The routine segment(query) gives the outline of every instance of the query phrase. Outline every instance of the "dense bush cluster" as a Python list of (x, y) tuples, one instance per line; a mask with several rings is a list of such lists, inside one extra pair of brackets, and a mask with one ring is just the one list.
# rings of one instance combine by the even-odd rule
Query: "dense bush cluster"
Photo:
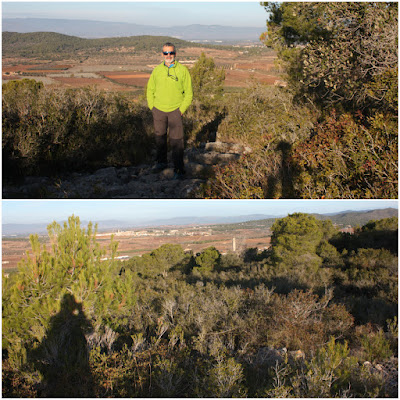
[(274, 222), (271, 248), (261, 253), (248, 249), (242, 254), (221, 254), (212, 246), (197, 254), (185, 253), (179, 245), (164, 245), (148, 254), (124, 262), (116, 261), (117, 244), (112, 240), (108, 249), (99, 247), (92, 224), (85, 230), (80, 225), (79, 218), (71, 217), (62, 229), (56, 222), (49, 227), (50, 249), (41, 246), (36, 235), (31, 237), (32, 249), (21, 263), (17, 274), (3, 280), (3, 396), (32, 397), (66, 396), (75, 397), (397, 397), (397, 218), (370, 222), (351, 235), (338, 232), (330, 221), (321, 222), (306, 214), (294, 214)]
[[(222, 171), (218, 168), (203, 193), (207, 197), (239, 198), (246, 197), (269, 198), (397, 198), (398, 182), (398, 3), (377, 3), (271, 2), (264, 4), (269, 13), (268, 32), (262, 37), (268, 46), (275, 48), (284, 71), (287, 88), (251, 89), (242, 96), (237, 96), (227, 104), (227, 116), (220, 130), (221, 134), (257, 146), (265, 145), (265, 150), (256, 154), (255, 168), (246, 170), (247, 160), (243, 158)], [(281, 156), (282, 146), (286, 150)]]
[(16, 175), (50, 174), (111, 166), (131, 165), (143, 160), (148, 155), (151, 142), (148, 127), (152, 118), (146, 109), (121, 96), (107, 94), (94, 87), (72, 90), (60, 90), (50, 89), (32, 80), (25, 79), (20, 81), (12, 81), (3, 85), (3, 176), (5, 180)]
[(215, 166), (213, 174), (201, 192), (201, 196), (215, 198), (397, 198), (398, 182), (398, 119), (396, 114), (376, 112), (372, 117), (359, 112), (353, 113), (341, 113), (333, 109), (330, 114), (323, 116), (321, 111), (297, 104), (293, 98), (285, 89), (256, 86), (235, 97), (226, 105), (226, 116), (219, 127), (218, 135), (221, 140), (240, 142), (250, 146), (253, 150), (251, 154), (245, 154), (237, 161), (225, 166)]
[(266, 10), (271, 13), (267, 24), (269, 32), (265, 35), (267, 44), (276, 48), (286, 71), (288, 80), (299, 96), (305, 97), (322, 106), (336, 105), (343, 109), (352, 110), (359, 109), (363, 110), (381, 108), (390, 108), (397, 102), (398, 32), (398, 4), (390, 2), (327, 3), (287, 2), (283, 4), (271, 3), (264, 3)]
[(398, 153), (397, 118), (377, 114), (372, 117), (366, 118), (361, 115), (354, 117), (349, 114), (336, 115), (334, 111), (323, 123), (316, 125), (316, 132), (310, 139), (297, 143), (293, 150), (293, 154), (290, 161), (294, 172), (298, 171), (295, 186), (299, 198), (386, 198), (395, 197), (398, 185)]
[(223, 100), (225, 73), (224, 69), (216, 66), (214, 60), (202, 53), (198, 60), (190, 70), (191, 78), (192, 76), (193, 98), (192, 103), (185, 115), (184, 121), (185, 125), (186, 141), (192, 144), (197, 144), (200, 142), (207, 142), (214, 137), (219, 125), (225, 114), (225, 108)]
[(251, 147), (253, 152), (242, 156), (238, 161), (225, 166), (215, 166), (213, 176), (209, 180), (202, 193), (203, 197), (222, 198), (294, 198), (298, 196), (294, 191), (295, 173), (288, 163), (294, 143), (308, 138), (318, 115), (314, 110), (296, 104), (292, 95), (282, 88), (255, 85), (240, 93), (226, 97), (226, 116), (221, 123), (218, 129), (218, 136), (219, 140), (242, 143)]

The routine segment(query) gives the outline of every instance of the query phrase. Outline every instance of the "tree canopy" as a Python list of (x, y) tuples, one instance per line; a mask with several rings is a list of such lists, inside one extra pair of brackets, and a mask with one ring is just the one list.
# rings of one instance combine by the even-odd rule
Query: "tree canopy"
[(316, 269), (322, 264), (322, 258), (317, 255), (317, 250), (321, 244), (331, 238), (336, 231), (331, 221), (319, 221), (312, 215), (300, 213), (295, 213), (284, 218), (277, 220), (272, 227), (273, 234), (271, 239), (272, 253), (272, 260), (278, 265), (285, 265), (285, 268), (307, 266)]
[(311, 99), (321, 106), (335, 104), (350, 109), (365, 109), (369, 107), (397, 110), (398, 26), (398, 4), (394, 2), (284, 2), (282, 3), (263, 3), (270, 16), (267, 23), (268, 31), (264, 36), (268, 45), (276, 48), (285, 65), (290, 83), (301, 95)]

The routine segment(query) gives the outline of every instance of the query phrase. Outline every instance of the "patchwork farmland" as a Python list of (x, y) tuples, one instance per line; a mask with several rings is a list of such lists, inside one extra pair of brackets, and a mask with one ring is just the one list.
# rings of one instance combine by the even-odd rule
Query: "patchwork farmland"
[[(127, 259), (133, 256), (149, 253), (153, 250), (165, 244), (180, 244), (185, 251), (191, 251), (195, 254), (210, 246), (214, 246), (222, 253), (226, 253), (232, 251), (241, 252), (247, 248), (257, 248), (262, 251), (270, 245), (270, 232), (268, 228), (240, 229), (221, 231), (213, 230), (212, 226), (180, 227), (169, 227), (135, 229), (131, 231), (103, 232), (98, 234), (97, 239), (101, 246), (108, 247), (112, 235), (114, 235), (114, 240), (119, 243), (118, 250), (118, 256), (122, 259)], [(2, 271), (7, 274), (16, 271), (19, 261), (26, 257), (26, 252), (30, 250), (30, 243), (28, 237), (3, 237), (2, 244)], [(47, 237), (43, 236), (40, 240), (45, 243), (47, 249), (51, 248)]]
[[(152, 70), (161, 60), (160, 54), (148, 51), (138, 53), (132, 50), (124, 52), (119, 48), (114, 51), (101, 52), (96, 55), (81, 55), (73, 59), (55, 61), (13, 57), (3, 57), (2, 64), (2, 82), (27, 78), (43, 82), (46, 85), (58, 88), (75, 88), (89, 86), (96, 86), (100, 89), (110, 92), (123, 92), (132, 96), (136, 97), (142, 94)], [(189, 47), (178, 50), (178, 60), (190, 69), (203, 52), (209, 57), (213, 58), (217, 66), (224, 67), (226, 75), (225, 88), (236, 90), (247, 87), (250, 83), (254, 81), (270, 85), (282, 84), (278, 69), (275, 65), (276, 56), (273, 52), (261, 47), (257, 54), (244, 48), (236, 51), (213, 48)]]

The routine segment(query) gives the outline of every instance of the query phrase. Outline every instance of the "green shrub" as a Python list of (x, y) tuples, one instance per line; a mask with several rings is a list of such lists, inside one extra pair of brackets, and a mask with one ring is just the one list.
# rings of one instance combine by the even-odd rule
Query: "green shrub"
[(184, 119), (186, 140), (190, 143), (197, 144), (201, 142), (206, 142), (215, 136), (219, 125), (225, 114), (225, 109), (223, 99), (223, 88), (225, 77), (225, 72), (223, 68), (217, 67), (212, 57), (207, 57), (205, 53), (201, 53), (200, 57), (190, 70), (191, 78), (192, 76), (193, 98), (192, 103), (185, 115)]
[(217, 360), (215, 366), (208, 371), (207, 390), (206, 389), (207, 396), (219, 398), (223, 398), (232, 397), (236, 398), (241, 397), (246, 397), (246, 391), (243, 384), (244, 379), (242, 366), (234, 358), (231, 357)]
[(342, 265), (343, 262), (339, 253), (335, 246), (334, 246), (327, 241), (326, 240), (322, 240), (318, 246), (316, 251), (319, 257), (323, 258), (323, 265), (326, 266), (338, 266)]
[[(107, 251), (96, 242), (96, 231), (90, 223), (87, 230), (81, 228), (79, 218), (71, 217), (62, 229), (56, 222), (49, 226), (49, 235), (52, 245), (51, 252), (41, 246), (37, 236), (30, 236), (32, 251), (19, 263), (19, 271), (11, 285), (6, 287), (3, 298), (8, 300), (3, 306), (3, 345), (8, 354), (8, 360), (13, 368), (23, 367), (29, 360), (37, 362), (43, 374), (48, 375), (54, 372), (54, 361), (71, 373), (71, 363), (77, 366), (77, 362), (69, 361), (72, 355), (78, 355), (77, 348), (71, 354), (71, 347), (78, 347), (73, 343), (85, 334), (89, 334), (97, 325), (112, 324), (123, 316), (136, 303), (136, 296), (131, 287), (131, 282), (129, 278), (114, 285), (116, 244), (112, 243), (110, 248), (111, 260), (101, 261)], [(83, 350), (80, 357), (86, 358)], [(66, 323), (66, 328), (61, 328)]]
[(260, 85), (255, 85), (238, 94), (225, 97), (226, 115), (218, 129), (218, 140), (245, 144), (253, 150), (249, 153), (242, 155), (238, 161), (230, 163), (226, 166), (215, 166), (212, 175), (199, 196), (208, 198), (292, 198), (296, 195), (293, 191), (294, 178), (288, 168), (288, 161), (291, 147), (296, 141), (308, 137), (316, 117), (308, 108), (297, 105), (290, 93), (280, 88)]
[(303, 381), (305, 386), (304, 395), (311, 397), (333, 397), (345, 392), (348, 388), (350, 381), (350, 377), (351, 369), (357, 365), (355, 359), (349, 357), (349, 350), (346, 342), (342, 344), (335, 341), (332, 337), (327, 345), (318, 349), (314, 357), (308, 363), (306, 361), (307, 371), (303, 376)]
[(227, 115), (219, 127), (218, 136), (221, 140), (238, 142), (249, 146), (256, 150), (266, 147), (275, 148), (281, 142), (292, 144), (297, 141), (308, 137), (314, 121), (317, 115), (308, 108), (300, 105), (296, 102), (290, 92), (282, 88), (258, 84), (254, 84), (244, 91), (226, 98), (225, 102), (227, 106)]
[(393, 353), (391, 349), (390, 343), (386, 337), (384, 332), (381, 328), (377, 331), (370, 329), (366, 332), (361, 334), (360, 340), (362, 348), (365, 352), (366, 356), (366, 360), (370, 361), (372, 360), (383, 361), (393, 356)]
[(398, 254), (398, 217), (393, 218), (387, 218), (376, 221), (374, 220), (370, 221), (362, 227), (355, 230), (354, 234), (344, 233), (337, 234), (331, 239), (331, 243), (340, 251), (354, 251), (361, 248), (378, 249), (386, 249), (393, 254)]
[(361, 270), (365, 270), (376, 271), (381, 268), (388, 269), (391, 274), (396, 274), (397, 268), (397, 257), (393, 257), (393, 254), (389, 250), (383, 249), (379, 249), (361, 248), (363, 249), (358, 249), (357, 253), (353, 256), (348, 257), (348, 262), (351, 267), (356, 268)]
[[(268, 32), (261, 36), (267, 45), (277, 50), (279, 61), (284, 70), (288, 88), (299, 104), (307, 104), (321, 111), (319, 123), (310, 129), (311, 136), (298, 137), (291, 151), (290, 173), (293, 189), (293, 198), (397, 198), (398, 188), (398, 62), (397, 51), (398, 5), (393, 3), (321, 3), (289, 2), (279, 3), (268, 2), (263, 4), (269, 13), (267, 24)], [(333, 108), (338, 110), (329, 115)]]
[(164, 267), (165, 268), (170, 268), (181, 261), (186, 256), (181, 245), (166, 244), (161, 246), (157, 249), (151, 252), (150, 255), (154, 260), (154, 264), (159, 266), (160, 268)]
[(287, 79), (292, 90), (306, 101), (312, 100), (316, 106), (323, 109), (332, 104), (340, 104), (341, 107), (354, 110), (363, 109), (391, 109), (397, 102), (397, 70), (398, 62), (397, 51), (398, 5), (394, 3), (343, 3), (329, 2), (309, 3), (285, 2), (280, 4), (269, 2), (264, 4), (269, 13), (268, 22), (267, 44), (278, 51), (278, 55), (285, 69)]
[(213, 246), (211, 246), (204, 250), (197, 256), (195, 257), (195, 261), (197, 265), (194, 269), (194, 271), (205, 272), (209, 272), (214, 269), (218, 268), (221, 255), (219, 251)]
[(329, 239), (335, 231), (331, 223), (318, 221), (314, 216), (300, 213), (295, 213), (284, 218), (277, 220), (272, 227), (271, 247), (271, 260), (275, 265), (285, 269), (295, 269), (304, 267), (311, 272), (317, 272), (322, 263), (322, 258), (317, 253), (321, 245), (326, 246), (326, 239)]
[(149, 126), (150, 112), (119, 95), (107, 94), (94, 87), (69, 90), (52, 89), (30, 80), (23, 80), (18, 82), (11, 81), (3, 85), (2, 119), (3, 127), (3, 175), (5, 179), (12, 179), (15, 175), (44, 174), (52, 174), (75, 171), (82, 169), (99, 168), (109, 166), (126, 166), (142, 162), (150, 155), (151, 141)]
[(308, 140), (297, 143), (293, 150), (292, 167), (294, 171), (299, 170), (299, 176), (295, 183), (295, 188), (300, 198), (397, 198), (398, 184), (398, 171), (397, 162), (398, 156), (397, 121), (389, 116), (378, 114), (366, 121), (358, 120), (347, 114), (338, 116), (334, 113), (317, 127), (315, 136)]
[(162, 273), (166, 273), (171, 270), (185, 269), (185, 266), (180, 265), (184, 260), (186, 256), (181, 245), (165, 244), (158, 248), (142, 256), (135, 256), (124, 264), (124, 270), (130, 270), (136, 274), (145, 277), (145, 276), (152, 277)]
[[(309, 115), (302, 120), (302, 114), (296, 117), (291, 115), (289, 110), (288, 120), (274, 109), (269, 111), (266, 99), (258, 104), (250, 104), (242, 111), (228, 108), (227, 116), (220, 127), (219, 134), (223, 140), (231, 140), (252, 146), (253, 150), (250, 154), (245, 154), (237, 161), (223, 167), (214, 167), (213, 173), (201, 195), (210, 198), (397, 198), (398, 180), (397, 117), (389, 114), (376, 114), (372, 117), (354, 116), (347, 114), (338, 115), (334, 112), (313, 126), (313, 118)], [(253, 96), (261, 95), (260, 88)], [(238, 107), (244, 107), (241, 102)], [(279, 120), (274, 120), (279, 114)]]
[(328, 340), (330, 336), (336, 335), (340, 336), (343, 335), (350, 329), (354, 322), (352, 317), (343, 306), (339, 306), (334, 304), (328, 305), (332, 298), (332, 293), (326, 293), (324, 297), (320, 298), (310, 291), (304, 292), (298, 290), (294, 290), (287, 295), (275, 295), (272, 302), (267, 306), (266, 329), (265, 333), (268, 337), (269, 343), (277, 347), (285, 347), (291, 350), (296, 350), (300, 349), (306, 352), (316, 349)]

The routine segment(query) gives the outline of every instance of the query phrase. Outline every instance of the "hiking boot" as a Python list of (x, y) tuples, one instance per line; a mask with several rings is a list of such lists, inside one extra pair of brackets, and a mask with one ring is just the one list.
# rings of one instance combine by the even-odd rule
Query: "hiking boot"
[(172, 178), (172, 180), (183, 180), (184, 178), (184, 176), (185, 174), (181, 172), (175, 172)]
[(165, 163), (158, 163), (152, 168), (152, 172), (155, 173), (157, 173), (162, 171), (167, 168), (167, 164)]

